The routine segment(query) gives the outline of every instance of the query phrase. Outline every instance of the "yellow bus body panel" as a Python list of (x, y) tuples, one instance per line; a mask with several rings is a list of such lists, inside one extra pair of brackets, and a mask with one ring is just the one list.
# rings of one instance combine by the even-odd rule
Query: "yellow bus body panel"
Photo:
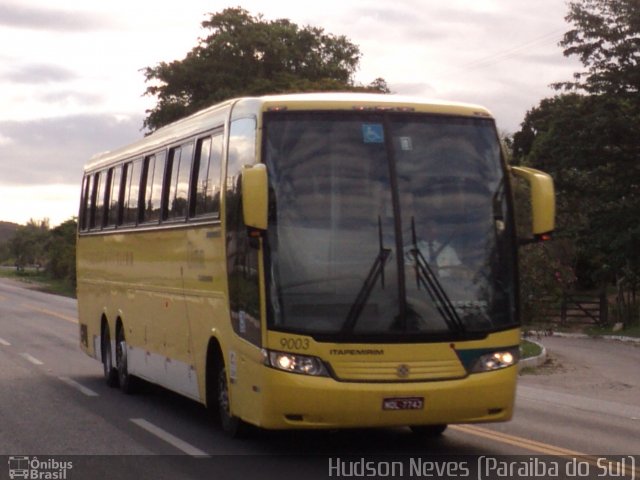
[[(454, 349), (470, 349), (512, 347), (520, 342), (520, 329), (504, 331), (476, 341), (410, 344), (328, 344), (309, 341), (309, 348), (300, 353), (317, 356), (329, 363), (334, 372), (336, 363), (330, 351), (385, 352), (355, 355), (351, 362), (360, 364), (361, 376), (340, 380), (329, 377), (315, 377), (280, 371), (263, 365), (262, 355), (240, 355), (238, 375), (231, 389), (235, 414), (252, 423), (269, 429), (364, 427), (506, 421), (512, 418), (517, 374), (517, 366), (490, 372), (467, 374), (457, 358)], [(384, 398), (417, 397), (424, 399), (424, 408), (420, 410), (387, 411), (382, 408)], [(307, 344), (308, 337), (269, 332), (269, 344), (273, 350), (282, 350), (282, 340), (304, 340), (298, 344)], [(445, 376), (433, 371), (430, 377), (420, 366), (431, 362), (456, 364)], [(396, 374), (400, 365), (409, 366), (409, 376), (400, 380)], [(339, 362), (348, 363), (341, 355), (337, 355)]]
[[(412, 383), (341, 383), (328, 378), (311, 378), (307, 376), (289, 374), (270, 369), (265, 375), (267, 387), (260, 400), (262, 418), (255, 423), (267, 428), (277, 429), (300, 428), (374, 427), (507, 421), (512, 417), (517, 372), (515, 366), (502, 370), (471, 375), (467, 378), (455, 380)], [(387, 411), (382, 409), (383, 399), (396, 397), (424, 397), (424, 408), (420, 410)]]
[(106, 319), (109, 323), (111, 339), (115, 338), (116, 324), (119, 320), (124, 326), (128, 346), (135, 351), (144, 353), (148, 372), (134, 371), (136, 375), (170, 387), (172, 378), (165, 383), (149, 377), (172, 375), (172, 370), (179, 364), (198, 388), (179, 392), (200, 401), (205, 399), (204, 373), (208, 342), (213, 334), (230, 336), (226, 266), (220, 225), (206, 225), (189, 228), (174, 228), (102, 235), (86, 235), (78, 245), (78, 305), (80, 322), (87, 325), (87, 344), (81, 346), (88, 355), (100, 359), (99, 343), (101, 319)]

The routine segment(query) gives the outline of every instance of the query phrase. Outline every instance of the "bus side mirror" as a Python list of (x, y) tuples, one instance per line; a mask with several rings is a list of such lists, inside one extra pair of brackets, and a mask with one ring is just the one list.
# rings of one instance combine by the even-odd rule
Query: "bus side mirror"
[(244, 223), (248, 228), (259, 230), (266, 230), (268, 221), (268, 184), (267, 169), (265, 164), (256, 164), (256, 165), (243, 167), (242, 172), (242, 199)]
[(510, 167), (511, 173), (517, 177), (521, 178), (528, 183), (530, 191), (531, 217), (531, 223), (533, 238), (525, 239), (523, 243), (550, 239), (552, 233), (555, 227), (555, 192), (553, 182), (551, 176), (541, 171), (526, 167)]

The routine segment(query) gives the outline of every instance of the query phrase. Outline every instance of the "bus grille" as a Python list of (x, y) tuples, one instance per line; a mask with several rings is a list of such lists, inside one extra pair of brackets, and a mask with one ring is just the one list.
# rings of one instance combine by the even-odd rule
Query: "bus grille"
[(391, 382), (418, 381), (431, 381), (466, 377), (466, 371), (460, 362), (456, 359), (446, 360), (418, 361), (409, 362), (395, 361), (378, 362), (346, 361), (332, 362), (331, 366), (337, 378), (344, 381)]

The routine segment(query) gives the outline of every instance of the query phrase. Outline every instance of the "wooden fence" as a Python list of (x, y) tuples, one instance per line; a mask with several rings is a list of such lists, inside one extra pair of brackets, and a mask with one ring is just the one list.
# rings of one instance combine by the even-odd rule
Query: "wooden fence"
[(608, 323), (608, 303), (606, 294), (602, 293), (598, 295), (573, 293), (566, 293), (560, 301), (555, 301), (549, 298), (544, 298), (539, 301), (542, 315), (552, 322), (558, 323), (562, 326), (573, 324), (581, 324), (604, 325)]

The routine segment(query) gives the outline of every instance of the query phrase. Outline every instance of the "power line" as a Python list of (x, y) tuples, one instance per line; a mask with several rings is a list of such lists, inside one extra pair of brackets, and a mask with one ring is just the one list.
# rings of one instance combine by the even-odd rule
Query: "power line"
[(540, 36), (519, 45), (472, 61), (445, 73), (445, 75), (452, 75), (458, 73), (487, 67), (495, 64), (518, 55), (522, 51), (534, 47), (558, 42), (561, 38), (560, 34), (564, 33), (565, 29), (558, 29)]

